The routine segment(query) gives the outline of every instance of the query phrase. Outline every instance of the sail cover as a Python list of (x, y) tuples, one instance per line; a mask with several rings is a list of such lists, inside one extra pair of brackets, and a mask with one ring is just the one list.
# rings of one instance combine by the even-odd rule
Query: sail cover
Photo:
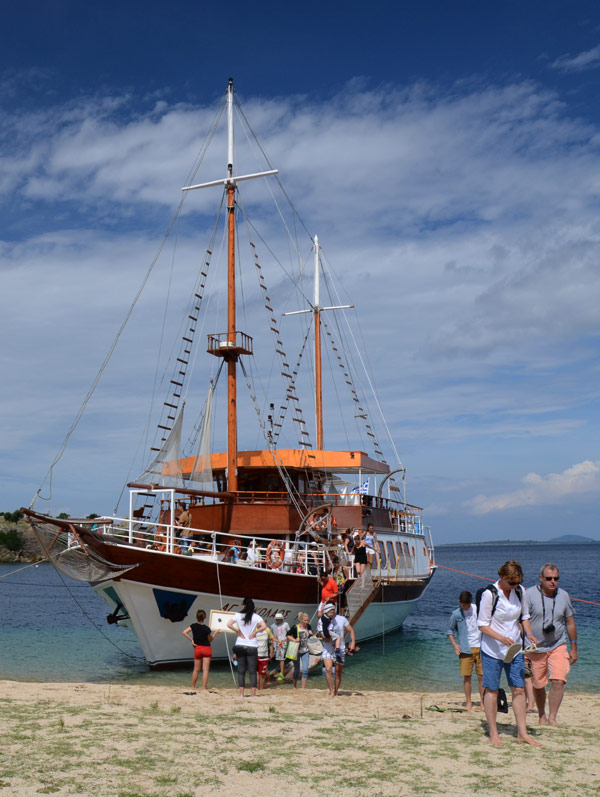
[(193, 468), (188, 481), (193, 481), (196, 489), (211, 491), (215, 488), (213, 485), (211, 432), (212, 424), (212, 407), (214, 387), (212, 379), (211, 381), (206, 401), (198, 449)]
[(156, 457), (139, 478), (139, 482), (146, 484), (156, 484), (163, 487), (180, 488), (184, 486), (181, 468), (181, 436), (184, 406), (182, 406), (173, 426)]

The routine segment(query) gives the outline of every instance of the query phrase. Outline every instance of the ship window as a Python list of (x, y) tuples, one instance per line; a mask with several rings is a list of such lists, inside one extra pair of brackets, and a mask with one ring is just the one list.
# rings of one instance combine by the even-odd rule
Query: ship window
[(392, 569), (396, 567), (396, 558), (392, 542), (388, 540), (387, 545), (387, 553), (389, 565)]
[(382, 541), (378, 541), (379, 550), (380, 558), (380, 566), (383, 568), (387, 567), (386, 566), (386, 558), (384, 544)]
[(408, 544), (407, 543), (403, 543), (403, 548), (404, 556), (407, 557), (409, 556)]

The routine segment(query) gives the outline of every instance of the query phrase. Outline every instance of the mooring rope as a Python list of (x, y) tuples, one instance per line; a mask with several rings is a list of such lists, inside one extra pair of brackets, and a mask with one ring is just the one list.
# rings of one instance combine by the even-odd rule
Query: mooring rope
[[(234, 671), (233, 667), (233, 663), (230, 652), (229, 647), (227, 636), (225, 636), (225, 641), (229, 664), (233, 682), (236, 687), (238, 685), (237, 680)], [(217, 558), (216, 563), (216, 568), (218, 585), (219, 593), (219, 601), (220, 609), (223, 610), (223, 605), (221, 585), (220, 578), (219, 565), (219, 561)]]
[[(435, 563), (437, 567), (453, 572), (460, 573), (460, 574), (493, 582), (495, 579), (471, 573)], [(600, 606), (600, 603), (570, 596), (569, 596), (571, 600), (597, 606)]]
[[(47, 557), (45, 557), (38, 561), (29, 564), (16, 570), (11, 571), (1, 576), (0, 575), (0, 579), (3, 579), (20, 572), (30, 567), (35, 566), (42, 562), (47, 561)], [(53, 586), (51, 585), (41, 585), (44, 586)], [(17, 582), (12, 582), (15, 583)]]

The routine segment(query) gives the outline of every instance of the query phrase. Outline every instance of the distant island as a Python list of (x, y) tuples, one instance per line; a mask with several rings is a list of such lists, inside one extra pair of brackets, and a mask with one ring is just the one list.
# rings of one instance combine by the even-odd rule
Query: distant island
[(483, 546), (502, 545), (510, 544), (511, 546), (554, 544), (600, 544), (600, 540), (596, 540), (585, 536), (572, 534), (566, 534), (546, 540), (517, 540), (507, 539), (488, 541), (451, 543), (437, 544), (435, 548), (465, 545), (479, 545)]

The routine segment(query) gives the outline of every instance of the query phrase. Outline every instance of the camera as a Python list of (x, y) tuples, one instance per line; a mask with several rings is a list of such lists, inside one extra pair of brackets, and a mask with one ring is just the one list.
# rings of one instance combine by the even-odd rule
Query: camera
[(550, 634), (554, 632), (555, 630), (555, 625), (551, 623), (547, 626), (543, 628), (544, 635), (545, 634)]

